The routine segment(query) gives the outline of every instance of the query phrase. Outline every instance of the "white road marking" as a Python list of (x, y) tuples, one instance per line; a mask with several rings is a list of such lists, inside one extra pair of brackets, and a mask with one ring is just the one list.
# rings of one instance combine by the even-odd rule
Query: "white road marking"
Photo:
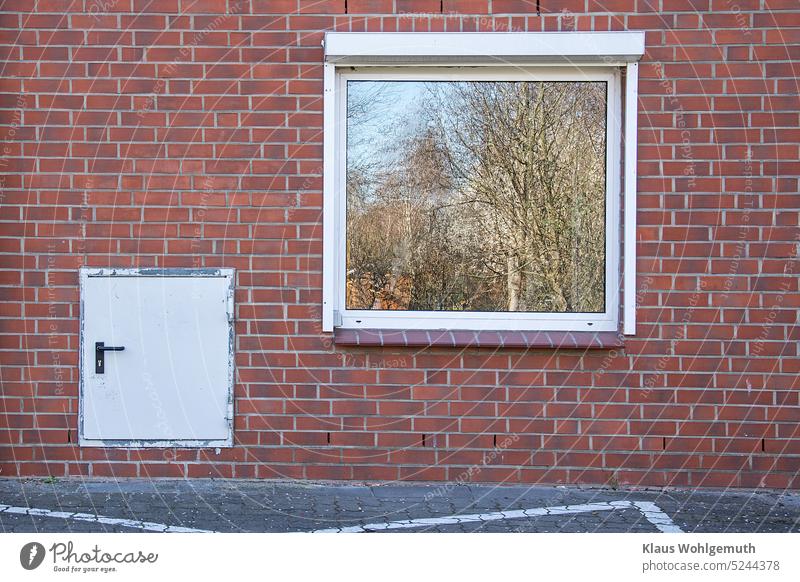
[(478, 514), (456, 515), (432, 518), (421, 518), (417, 519), (316, 530), (310, 533), (354, 533), (423, 527), (423, 526), (452, 525), (462, 523), (503, 520), (552, 515), (562, 515), (630, 508), (638, 509), (649, 522), (662, 532), (683, 532), (658, 506), (651, 502), (614, 501), (574, 505), (545, 507)]
[[(648, 521), (662, 533), (683, 533), (682, 529), (672, 521), (670, 517), (653, 502), (645, 501), (611, 501), (575, 505), (555, 506), (487, 513), (425, 518), (314, 530), (310, 533), (350, 533), (415, 528), (427, 526), (452, 525), (463, 523), (517, 519), (553, 515), (563, 515), (631, 508), (639, 510)], [(57, 511), (43, 509), (0, 505), (0, 513), (67, 519), (133, 528), (149, 531), (172, 533), (213, 533), (213, 530), (207, 530), (168, 525), (159, 523), (107, 517), (92, 514)]]
[(209, 530), (198, 529), (127, 519), (106, 517), (92, 514), (55, 511), (37, 508), (18, 507), (5, 505), (0, 505), (0, 513), (27, 515), (45, 517), (68, 519), (79, 521), (92, 522), (108, 525), (114, 525), (152, 531), (170, 533), (213, 533)]
[(683, 533), (683, 530), (673, 522), (671, 518), (653, 502), (643, 501), (632, 501), (632, 505), (639, 509), (648, 521), (649, 521), (660, 531), (664, 533)]

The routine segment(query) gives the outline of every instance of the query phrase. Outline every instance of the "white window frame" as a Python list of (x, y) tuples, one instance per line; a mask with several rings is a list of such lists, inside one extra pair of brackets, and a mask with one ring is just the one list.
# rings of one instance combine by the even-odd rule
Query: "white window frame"
[[(622, 320), (625, 334), (635, 334), (636, 107), (622, 107), (622, 72), (625, 71), (625, 104), (636, 103), (637, 61), (644, 52), (644, 34), (636, 32), (592, 33), (327, 33), (325, 37), (324, 91), (323, 242), (323, 331), (330, 332), (336, 327), (351, 329), (428, 329), (543, 331), (620, 331), (620, 282), (624, 283)], [(346, 143), (346, 96), (347, 80), (510, 81), (607, 81), (606, 214), (606, 310), (602, 313), (454, 312), (367, 310), (345, 309), (346, 214), (345, 161)], [(620, 276), (620, 235), (624, 243), (622, 280)], [(623, 127), (626, 138), (624, 150), (624, 183), (621, 169)], [(618, 203), (624, 185), (624, 222)]]

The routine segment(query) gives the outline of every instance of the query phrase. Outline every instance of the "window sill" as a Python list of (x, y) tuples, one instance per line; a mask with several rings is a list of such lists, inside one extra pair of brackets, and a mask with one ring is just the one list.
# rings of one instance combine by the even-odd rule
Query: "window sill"
[(499, 331), (395, 330), (365, 329), (336, 329), (334, 333), (334, 342), (339, 345), (369, 347), (392, 346), (408, 347), (477, 348), (513, 348), (608, 349), (624, 347), (624, 337), (616, 332), (543, 332)]

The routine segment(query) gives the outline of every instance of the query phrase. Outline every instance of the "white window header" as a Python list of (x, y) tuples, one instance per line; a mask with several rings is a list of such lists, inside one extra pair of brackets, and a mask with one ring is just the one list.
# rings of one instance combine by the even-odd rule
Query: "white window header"
[(323, 42), (326, 62), (345, 65), (393, 64), (458, 63), (480, 64), (570, 62), (612, 64), (638, 61), (645, 51), (645, 33), (640, 31), (616, 31), (612, 32), (516, 32), (412, 33), (326, 32)]

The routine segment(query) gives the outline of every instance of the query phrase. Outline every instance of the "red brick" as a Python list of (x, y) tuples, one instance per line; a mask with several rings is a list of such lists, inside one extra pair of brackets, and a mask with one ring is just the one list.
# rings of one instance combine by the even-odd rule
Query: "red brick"
[(347, 12), (350, 14), (370, 13), (391, 14), (393, 10), (394, 0), (348, 0), (347, 5)]

